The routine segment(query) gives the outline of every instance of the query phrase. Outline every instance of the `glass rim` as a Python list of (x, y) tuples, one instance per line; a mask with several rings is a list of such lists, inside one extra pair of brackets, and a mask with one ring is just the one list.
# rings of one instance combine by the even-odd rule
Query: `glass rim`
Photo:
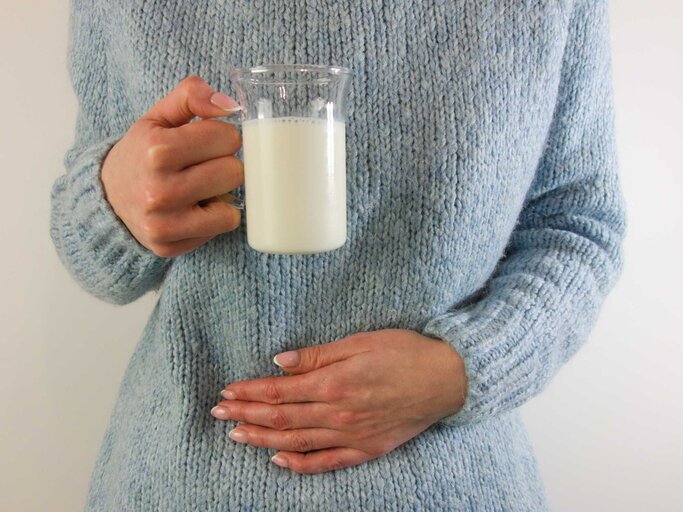
[[(287, 83), (291, 81), (286, 79), (279, 80), (270, 76), (274, 73), (281, 72), (318, 73), (331, 77), (338, 76), (347, 76), (353, 74), (348, 67), (332, 65), (304, 64), (265, 64), (251, 67), (239, 67), (231, 69), (231, 74), (235, 77), (252, 81), (267, 81), (271, 83)], [(321, 80), (320, 76), (315, 80)]]

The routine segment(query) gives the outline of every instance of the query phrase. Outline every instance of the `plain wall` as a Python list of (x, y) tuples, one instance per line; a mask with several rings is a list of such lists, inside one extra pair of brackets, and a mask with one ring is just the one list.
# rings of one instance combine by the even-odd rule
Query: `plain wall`
[[(682, 74), (683, 36), (683, 4), (676, 0), (613, 0), (611, 8), (614, 68), (622, 181), (630, 212), (625, 270), (619, 283), (605, 305), (598, 324), (587, 344), (543, 393), (523, 408), (554, 511), (667, 511), (679, 507), (683, 497), (683, 420), (681, 366), (683, 347), (679, 320), (683, 294), (683, 181), (678, 150), (683, 142)], [(76, 105), (66, 70), (68, 2), (0, 0), (0, 109), (4, 112), (0, 130), (1, 209), (0, 296), (0, 511), (73, 511), (83, 507), (88, 482), (124, 369), (156, 298), (152, 293), (133, 304), (120, 308), (100, 302), (80, 289), (59, 262), (49, 237), (49, 192), (54, 179), (63, 172), (62, 158), (73, 137)]]

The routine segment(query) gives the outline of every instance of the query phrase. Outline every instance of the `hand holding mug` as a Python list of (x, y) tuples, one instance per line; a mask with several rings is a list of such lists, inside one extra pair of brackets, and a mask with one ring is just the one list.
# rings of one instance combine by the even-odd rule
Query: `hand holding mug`
[[(102, 166), (101, 177), (106, 197), (116, 214), (140, 243), (159, 256), (172, 257), (186, 253), (207, 242), (217, 235), (237, 228), (241, 221), (241, 211), (229, 203), (229, 192), (244, 183), (243, 163), (233, 155), (241, 147), (241, 136), (233, 124), (209, 118), (229, 115), (238, 104), (231, 98), (214, 90), (199, 77), (188, 77), (130, 127), (127, 133), (110, 150)], [(190, 123), (197, 116), (204, 119)]]

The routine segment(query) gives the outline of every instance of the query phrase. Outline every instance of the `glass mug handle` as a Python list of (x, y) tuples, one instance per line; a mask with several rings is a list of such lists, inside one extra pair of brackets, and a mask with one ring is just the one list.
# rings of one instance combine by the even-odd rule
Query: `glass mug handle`
[[(226, 193), (215, 197), (218, 199), (238, 209), (243, 210), (245, 209), (245, 205), (244, 200), (229, 193)], [(228, 122), (237, 125), (242, 125), (242, 114), (243, 108), (239, 105), (235, 107), (230, 109), (226, 109), (226, 112), (231, 116)]]

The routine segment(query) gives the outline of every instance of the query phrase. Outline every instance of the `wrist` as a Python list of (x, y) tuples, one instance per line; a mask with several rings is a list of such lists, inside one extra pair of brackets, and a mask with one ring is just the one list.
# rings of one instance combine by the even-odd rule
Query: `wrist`
[(458, 351), (450, 344), (444, 340), (440, 340), (443, 344), (441, 358), (442, 363), (446, 377), (446, 385), (443, 386), (442, 391), (444, 398), (444, 403), (447, 404), (445, 416), (449, 416), (458, 412), (462, 409), (466, 401), (468, 385), (468, 379), (464, 360)]
[(104, 156), (100, 169), (99, 177), (101, 185), (104, 198), (111, 204), (110, 197), (110, 169), (111, 157), (116, 147), (115, 143), (107, 152)]

